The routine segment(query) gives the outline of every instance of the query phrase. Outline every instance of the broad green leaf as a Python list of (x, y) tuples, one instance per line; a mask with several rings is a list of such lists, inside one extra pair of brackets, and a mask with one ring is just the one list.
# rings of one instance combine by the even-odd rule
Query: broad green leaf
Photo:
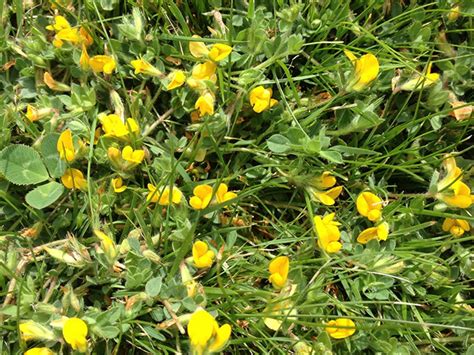
[(0, 152), (0, 173), (5, 176), (6, 179), (14, 184), (19, 185), (37, 184), (48, 179), (48, 173), (44, 164), (38, 152), (29, 146), (18, 144), (8, 146)]
[(57, 182), (53, 181), (43, 185), (39, 186), (34, 189), (26, 194), (25, 199), (28, 204), (33, 207), (37, 209), (41, 209), (46, 207), (50, 205), (56, 201), (62, 194), (64, 190), (63, 185)]
[(338, 164), (343, 163), (343, 161), (341, 153), (338, 152), (333, 150), (328, 150), (324, 151), (320, 151), (320, 156), (330, 161)]
[(284, 153), (290, 150), (290, 142), (287, 138), (280, 134), (275, 134), (270, 137), (267, 141), (268, 148), (273, 152), (276, 153)]
[(146, 283), (145, 288), (146, 293), (151, 297), (156, 297), (160, 292), (162, 285), (162, 278), (160, 277), (156, 277), (151, 279)]

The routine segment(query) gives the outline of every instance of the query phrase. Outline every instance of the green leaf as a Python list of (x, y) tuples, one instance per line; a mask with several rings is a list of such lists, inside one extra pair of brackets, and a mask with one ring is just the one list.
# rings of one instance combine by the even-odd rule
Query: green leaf
[(43, 140), (40, 149), (44, 159), (45, 164), (51, 177), (57, 178), (61, 177), (64, 173), (66, 168), (66, 162), (60, 158), (57, 149), (57, 142), (60, 135), (57, 133), (53, 133), (46, 136)]
[(160, 277), (156, 277), (151, 279), (146, 283), (145, 288), (145, 292), (151, 297), (156, 297), (160, 292), (162, 285), (162, 278)]
[(166, 337), (164, 336), (159, 332), (155, 329), (149, 326), (146, 326), (142, 329), (144, 329), (145, 333), (151, 337), (160, 341), (166, 341)]
[(37, 209), (41, 209), (46, 207), (50, 205), (56, 201), (62, 194), (64, 190), (63, 185), (57, 182), (53, 181), (43, 185), (39, 186), (34, 189), (26, 194), (25, 199), (28, 204), (33, 207)]
[(115, 326), (103, 326), (101, 327), (95, 327), (94, 329), (94, 333), (98, 334), (100, 337), (110, 339), (116, 338), (120, 332), (119, 328)]
[(11, 145), (7, 147), (0, 152), (0, 173), (5, 176), (6, 179), (14, 184), (21, 185), (36, 184), (47, 180), (49, 176), (45, 166), (38, 152), (29, 146), (19, 144), (17, 145)]
[(343, 161), (341, 153), (338, 152), (333, 150), (328, 150), (324, 151), (320, 151), (320, 155), (321, 157), (326, 159), (337, 164), (339, 164), (343, 163)]
[(267, 141), (268, 148), (273, 152), (276, 153), (282, 153), (286, 152), (290, 150), (290, 142), (287, 138), (280, 134), (275, 134), (270, 137)]

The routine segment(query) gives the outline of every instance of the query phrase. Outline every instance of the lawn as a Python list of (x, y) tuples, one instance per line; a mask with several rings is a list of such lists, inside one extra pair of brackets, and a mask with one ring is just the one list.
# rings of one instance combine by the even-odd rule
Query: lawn
[(474, 354), (474, 261), (473, 128), (474, 5), (467, 1), (337, 0), (188, 0), (9, 0), (0, 5), (0, 353), (36, 355), (67, 354), (212, 354), (419, 354), (423, 353)]

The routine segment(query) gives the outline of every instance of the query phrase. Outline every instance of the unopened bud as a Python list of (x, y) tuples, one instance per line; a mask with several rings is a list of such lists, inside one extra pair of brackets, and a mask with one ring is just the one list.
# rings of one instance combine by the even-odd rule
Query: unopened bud
[(110, 90), (110, 99), (116, 115), (117, 115), (121, 118), (122, 122), (125, 122), (125, 111), (124, 106), (119, 94), (114, 90)]
[(47, 247), (43, 248), (48, 252), (49, 255), (61, 262), (63, 262), (71, 266), (80, 268), (84, 266), (85, 266), (86, 262), (85, 261), (80, 254), (74, 252), (70, 253), (66, 253), (65, 251), (57, 249)]
[(161, 260), (160, 256), (158, 255), (154, 252), (148, 249), (147, 249), (142, 252), (142, 253), (144, 257), (153, 262), (157, 264), (159, 264)]

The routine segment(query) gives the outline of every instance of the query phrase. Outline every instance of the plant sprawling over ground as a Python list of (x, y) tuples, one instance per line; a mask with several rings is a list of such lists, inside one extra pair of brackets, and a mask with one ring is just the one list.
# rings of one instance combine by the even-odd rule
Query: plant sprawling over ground
[(473, 292), (473, 258), (472, 129), (473, 5), (449, 0), (425, 2), (391, 0), (353, 1), (242, 1), (198, 0), (184, 1), (54, 0), (38, 2), (17, 0), (0, 3), (0, 228), (1, 353), (37, 354), (86, 353), (108, 354), (183, 353), (286, 354), (472, 352), (474, 323)]

